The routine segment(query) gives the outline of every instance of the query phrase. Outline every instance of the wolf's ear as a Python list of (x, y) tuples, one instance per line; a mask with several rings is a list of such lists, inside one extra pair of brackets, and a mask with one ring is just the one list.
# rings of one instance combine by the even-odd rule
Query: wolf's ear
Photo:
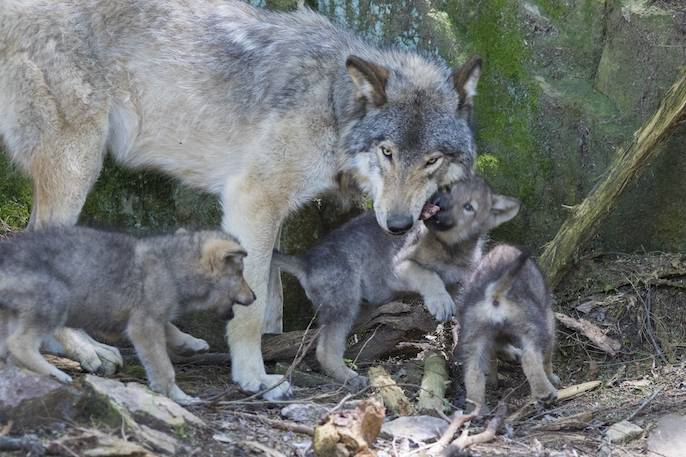
[(514, 198), (500, 195), (492, 195), (492, 205), (487, 224), (490, 230), (512, 219), (518, 214), (521, 204), (519, 200)]
[(458, 92), (459, 98), (458, 112), (468, 117), (470, 116), (473, 104), (473, 98), (476, 94), (476, 89), (481, 71), (482, 60), (480, 56), (474, 54), (467, 62), (454, 72), (453, 77), (453, 83), (456, 91)]
[(365, 99), (370, 102), (374, 103), (375, 106), (382, 106), (387, 102), (386, 91), (385, 93), (386, 82), (390, 73), (386, 68), (364, 60), (351, 54), (346, 61), (346, 68), (352, 79), (357, 89), (357, 97)]
[(222, 239), (212, 239), (205, 242), (202, 247), (201, 262), (206, 267), (212, 272), (224, 271), (227, 260), (234, 257), (245, 257), (247, 254), (240, 244), (234, 241)]

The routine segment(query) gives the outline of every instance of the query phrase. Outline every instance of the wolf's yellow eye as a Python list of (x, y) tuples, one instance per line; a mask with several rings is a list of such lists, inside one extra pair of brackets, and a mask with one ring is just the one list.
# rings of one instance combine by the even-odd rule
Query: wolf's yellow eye
[(430, 159), (426, 162), (426, 166), (430, 166), (436, 164), (440, 158), (440, 156), (437, 156)]
[(383, 155), (387, 158), (391, 159), (392, 157), (392, 151), (388, 148), (384, 146), (380, 146), (380, 149)]

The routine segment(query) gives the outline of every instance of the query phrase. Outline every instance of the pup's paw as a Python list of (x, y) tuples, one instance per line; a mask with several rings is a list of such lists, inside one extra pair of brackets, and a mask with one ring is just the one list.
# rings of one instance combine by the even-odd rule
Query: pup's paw
[(105, 376), (110, 376), (117, 372), (123, 365), (123, 359), (119, 350), (115, 347), (100, 343), (94, 340), (93, 339), (95, 351), (101, 363), (96, 372), (97, 374)]
[(184, 339), (181, 344), (174, 346), (172, 349), (175, 353), (181, 356), (191, 356), (197, 354), (204, 353), (209, 351), (209, 344), (205, 340), (191, 336), (192, 335), (187, 335), (187, 338)]
[(439, 321), (445, 321), (450, 319), (455, 312), (456, 306), (451, 296), (446, 292), (438, 295), (425, 297), (425, 305), (429, 312)]
[(54, 378), (63, 383), (67, 384), (71, 384), (73, 380), (72, 381), (72, 377), (58, 369), (55, 369), (51, 374)]
[(545, 393), (541, 393), (536, 395), (536, 404), (539, 409), (545, 409), (549, 408), (556, 402), (558, 394), (556, 389), (553, 389)]
[(369, 386), (369, 379), (365, 376), (357, 375), (350, 378), (345, 381), (344, 385), (350, 392), (355, 393), (359, 392)]
[(202, 403), (201, 399), (197, 397), (191, 396), (182, 391), (178, 386), (174, 385), (174, 386), (170, 391), (168, 397), (180, 405), (186, 406), (191, 405)]

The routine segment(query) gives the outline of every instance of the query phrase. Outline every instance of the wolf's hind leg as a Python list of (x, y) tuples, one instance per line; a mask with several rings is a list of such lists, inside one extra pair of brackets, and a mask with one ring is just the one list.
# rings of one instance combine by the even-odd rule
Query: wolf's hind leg
[(31, 370), (41, 374), (53, 376), (61, 382), (70, 383), (73, 379), (68, 375), (52, 365), (40, 354), (39, 350), (42, 338), (50, 331), (37, 326), (35, 322), (29, 322), (20, 320), (13, 332), (9, 337), (7, 341), (7, 349), (13, 360), (15, 362)]
[(346, 345), (346, 341), (352, 322), (349, 321), (328, 322), (322, 328), (320, 333), (316, 350), (316, 357), (321, 367), (325, 373), (341, 383), (347, 383), (353, 388), (360, 388), (365, 387), (367, 380), (356, 372), (345, 365), (344, 360), (344, 356)]
[(521, 361), (523, 370), (531, 389), (532, 395), (538, 400), (545, 404), (551, 403), (555, 401), (557, 397), (557, 391), (551, 382), (544, 367), (544, 353), (533, 342), (524, 340), (522, 348), (522, 356)]

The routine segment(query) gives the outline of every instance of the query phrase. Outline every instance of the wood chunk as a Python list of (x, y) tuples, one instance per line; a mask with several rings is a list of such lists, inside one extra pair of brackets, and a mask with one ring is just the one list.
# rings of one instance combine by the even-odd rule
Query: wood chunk
[(369, 399), (362, 402), (353, 410), (336, 411), (330, 414), (315, 428), (312, 447), (317, 457), (371, 457), (376, 455), (372, 449), (374, 443), (379, 434), (385, 415), (385, 410), (382, 404), (374, 399)]
[(393, 413), (400, 416), (407, 416), (414, 415), (415, 409), (413, 405), (407, 397), (404, 392), (395, 382), (384, 368), (376, 366), (369, 369), (368, 374), (371, 386), (376, 387), (383, 400), (384, 405)]
[(424, 363), (424, 373), (421, 385), (417, 407), (419, 411), (433, 411), (438, 410), (443, 411), (445, 408), (445, 393), (449, 380), (448, 372), (446, 362), (444, 358), (441, 354), (435, 352), (431, 352), (426, 355)]

